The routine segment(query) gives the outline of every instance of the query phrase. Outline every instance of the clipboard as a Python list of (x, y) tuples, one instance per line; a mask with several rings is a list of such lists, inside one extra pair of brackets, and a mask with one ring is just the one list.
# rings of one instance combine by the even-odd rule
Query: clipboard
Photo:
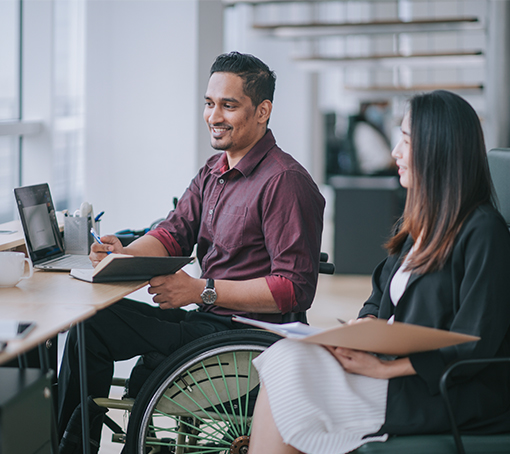
[(233, 320), (268, 330), (289, 338), (308, 343), (342, 347), (374, 353), (398, 356), (406, 356), (412, 353), (422, 352), (479, 340), (480, 337), (422, 326), (397, 322), (389, 324), (385, 320), (368, 318), (353, 324), (343, 324), (334, 328), (323, 330), (297, 322), (286, 324), (276, 324), (258, 321), (234, 315)]

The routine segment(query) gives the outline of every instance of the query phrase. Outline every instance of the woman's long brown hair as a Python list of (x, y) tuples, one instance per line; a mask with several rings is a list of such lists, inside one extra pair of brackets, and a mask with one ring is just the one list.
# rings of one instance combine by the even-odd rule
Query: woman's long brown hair
[(493, 193), (482, 129), (477, 115), (471, 106), (462, 98), (448, 91), (439, 90), (434, 92), (413, 97), (410, 102), (411, 146), (410, 160), (411, 184), (408, 193), (400, 230), (386, 245), (391, 254), (399, 254), (408, 235), (416, 240), (421, 234), (421, 242), (410, 259), (407, 268), (421, 274), (436, 271), (443, 268), (451, 253), (456, 238), (467, 216), (481, 204), (493, 203)]

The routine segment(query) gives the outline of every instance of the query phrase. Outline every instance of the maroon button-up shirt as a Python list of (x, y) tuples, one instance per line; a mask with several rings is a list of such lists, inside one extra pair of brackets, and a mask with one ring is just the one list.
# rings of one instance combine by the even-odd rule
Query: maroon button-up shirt
[[(190, 255), (197, 243), (197, 257), (201, 265), (203, 278), (243, 280), (265, 277), (274, 298), (282, 313), (303, 311), (309, 308), (314, 298), (317, 282), (321, 239), (325, 201), (308, 172), (292, 157), (277, 146), (272, 132), (268, 130), (264, 137), (243, 157), (233, 169), (228, 168), (226, 153), (220, 153), (211, 157), (193, 180), (176, 207), (156, 229), (148, 233), (161, 241), (171, 255)], [(203, 306), (204, 310), (224, 315), (243, 314), (253, 318), (279, 322), (282, 314), (248, 314), (214, 306)]]

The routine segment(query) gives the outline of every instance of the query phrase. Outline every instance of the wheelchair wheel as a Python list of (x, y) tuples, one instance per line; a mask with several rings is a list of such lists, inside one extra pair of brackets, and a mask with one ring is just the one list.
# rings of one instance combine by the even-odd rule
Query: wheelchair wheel
[(132, 410), (127, 431), (126, 448), (128, 454), (183, 453), (207, 454), (222, 453), (243, 454), (247, 452), (253, 409), (259, 388), (258, 374), (251, 361), (280, 337), (270, 332), (247, 329), (215, 333), (199, 339), (181, 348), (162, 363), (149, 378), (140, 391)]

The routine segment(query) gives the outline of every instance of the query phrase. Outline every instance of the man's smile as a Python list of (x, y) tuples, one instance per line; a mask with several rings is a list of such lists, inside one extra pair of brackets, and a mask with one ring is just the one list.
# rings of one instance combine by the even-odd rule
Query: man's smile
[(228, 131), (232, 129), (230, 126), (222, 125), (210, 125), (210, 131), (214, 138), (219, 138), (223, 136)]

